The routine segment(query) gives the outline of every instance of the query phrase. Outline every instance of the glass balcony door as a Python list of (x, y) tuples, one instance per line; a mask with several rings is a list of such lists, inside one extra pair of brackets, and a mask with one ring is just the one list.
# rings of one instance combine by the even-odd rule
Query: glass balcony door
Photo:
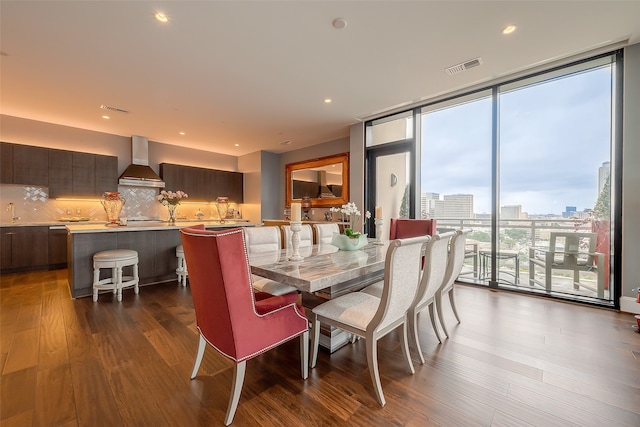
[(602, 65), (585, 69), (584, 63), (564, 71), (562, 75), (541, 80), (537, 77), (500, 87), (499, 104), (500, 130), (500, 209), (499, 247), (519, 258), (519, 286), (533, 291), (578, 298), (583, 297), (612, 300), (609, 284), (610, 173), (612, 138), (613, 65), (609, 59)]

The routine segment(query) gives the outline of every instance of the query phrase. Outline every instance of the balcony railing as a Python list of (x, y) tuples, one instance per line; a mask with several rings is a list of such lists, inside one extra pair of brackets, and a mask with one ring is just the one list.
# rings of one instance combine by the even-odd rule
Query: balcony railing
[[(547, 272), (545, 263), (538, 260), (546, 258), (562, 264), (563, 246), (557, 244), (556, 253), (547, 256), (552, 232), (559, 236), (569, 233), (593, 233), (593, 222), (579, 219), (549, 218), (537, 218), (533, 219), (503, 219), (498, 221), (497, 278), (499, 285), (525, 287), (535, 292), (558, 293), (609, 300), (613, 297), (609, 291), (609, 233), (603, 236), (599, 234), (595, 252), (596, 261), (591, 269), (583, 266), (591, 260), (588, 247), (583, 247), (576, 251), (575, 258), (577, 267), (575, 271), (558, 265)], [(478, 283), (488, 283), (491, 276), (491, 218), (470, 218), (466, 219), (452, 218), (437, 218), (439, 231), (462, 228), (472, 230), (468, 236), (467, 254), (463, 271), (460, 280)], [(536, 271), (532, 278), (530, 269), (532, 265)], [(529, 263), (531, 255), (537, 262)], [(599, 277), (598, 269), (602, 270)], [(581, 245), (586, 242), (580, 241)]]

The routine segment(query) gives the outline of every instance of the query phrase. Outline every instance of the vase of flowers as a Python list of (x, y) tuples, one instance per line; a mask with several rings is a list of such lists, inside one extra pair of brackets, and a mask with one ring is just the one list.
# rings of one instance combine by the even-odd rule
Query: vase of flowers
[(341, 216), (341, 221), (347, 223), (347, 227), (344, 230), (344, 234), (334, 233), (332, 240), (332, 244), (342, 250), (356, 250), (361, 248), (368, 243), (367, 236), (360, 231), (366, 222), (371, 216), (370, 212), (366, 210), (363, 222), (362, 215), (354, 202), (349, 202), (339, 207), (331, 207), (329, 212), (338, 212)]
[(175, 212), (177, 207), (184, 198), (188, 198), (188, 195), (182, 191), (177, 191), (175, 192), (162, 190), (156, 198), (162, 205), (168, 208), (169, 215), (168, 222), (171, 224), (175, 224)]
[(361, 213), (353, 201), (339, 207), (331, 207), (329, 212), (338, 212), (341, 216), (341, 221), (347, 223), (348, 227), (345, 228), (344, 233), (347, 237), (357, 238), (361, 235), (360, 231), (368, 219), (371, 218), (371, 213), (368, 211), (365, 212), (365, 218), (363, 223)]

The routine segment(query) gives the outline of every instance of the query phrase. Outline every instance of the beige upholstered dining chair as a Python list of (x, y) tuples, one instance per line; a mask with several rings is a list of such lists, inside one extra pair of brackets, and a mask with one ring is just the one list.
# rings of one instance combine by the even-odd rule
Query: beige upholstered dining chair
[(407, 340), (407, 312), (415, 297), (421, 269), (421, 255), (429, 236), (422, 236), (413, 238), (393, 240), (386, 253), (383, 290), (381, 299), (363, 292), (352, 292), (328, 301), (313, 308), (311, 317), (312, 331), (312, 344), (311, 367), (315, 368), (317, 361), (320, 331), (320, 323), (340, 328), (359, 337), (365, 338), (366, 346), (367, 362), (378, 401), (383, 407), (386, 403), (383, 393), (379, 375), (377, 356), (377, 341), (399, 326), (403, 327), (400, 335), (401, 347), (412, 374), (414, 370), (409, 351)]
[[(273, 253), (273, 263), (278, 261), (281, 248), (281, 236), (280, 229), (276, 226), (265, 226), (261, 227), (243, 227), (248, 254), (263, 253)], [(253, 287), (256, 291), (263, 292), (278, 296), (297, 291), (297, 289), (289, 285), (283, 284), (260, 276), (252, 275), (252, 281)]]
[(334, 233), (338, 233), (340, 232), (338, 224), (334, 223), (330, 223), (326, 224), (313, 224), (315, 231), (316, 240), (315, 241), (316, 244), (330, 244)]
[(408, 317), (410, 328), (413, 335), (419, 357), (422, 364), (424, 364), (424, 358), (421, 349), (418, 330), (418, 314), (428, 307), (431, 322), (438, 341), (442, 342), (434, 312), (436, 294), (444, 282), (448, 261), (449, 244), (451, 237), (455, 235), (455, 232), (449, 232), (441, 235), (436, 235), (431, 238), (426, 247), (424, 255), (423, 270), (415, 299), (411, 307), (409, 308)]
[(455, 303), (453, 288), (454, 283), (460, 274), (464, 263), (466, 242), (467, 235), (471, 230), (457, 230), (451, 240), (447, 268), (442, 286), (437, 291), (435, 296), (436, 300), (436, 306), (439, 320), (445, 334), (448, 339), (449, 335), (444, 320), (442, 308), (442, 299), (443, 295), (448, 294), (450, 303), (454, 314), (458, 322), (461, 322)]

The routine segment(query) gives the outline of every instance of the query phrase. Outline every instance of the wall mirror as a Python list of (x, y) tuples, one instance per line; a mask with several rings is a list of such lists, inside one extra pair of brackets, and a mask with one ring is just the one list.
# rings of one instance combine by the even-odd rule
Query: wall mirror
[(306, 196), (310, 197), (311, 207), (326, 207), (337, 206), (347, 203), (349, 199), (349, 152), (340, 154), (288, 164), (286, 166), (286, 207), (290, 207), (292, 201), (299, 201)]

